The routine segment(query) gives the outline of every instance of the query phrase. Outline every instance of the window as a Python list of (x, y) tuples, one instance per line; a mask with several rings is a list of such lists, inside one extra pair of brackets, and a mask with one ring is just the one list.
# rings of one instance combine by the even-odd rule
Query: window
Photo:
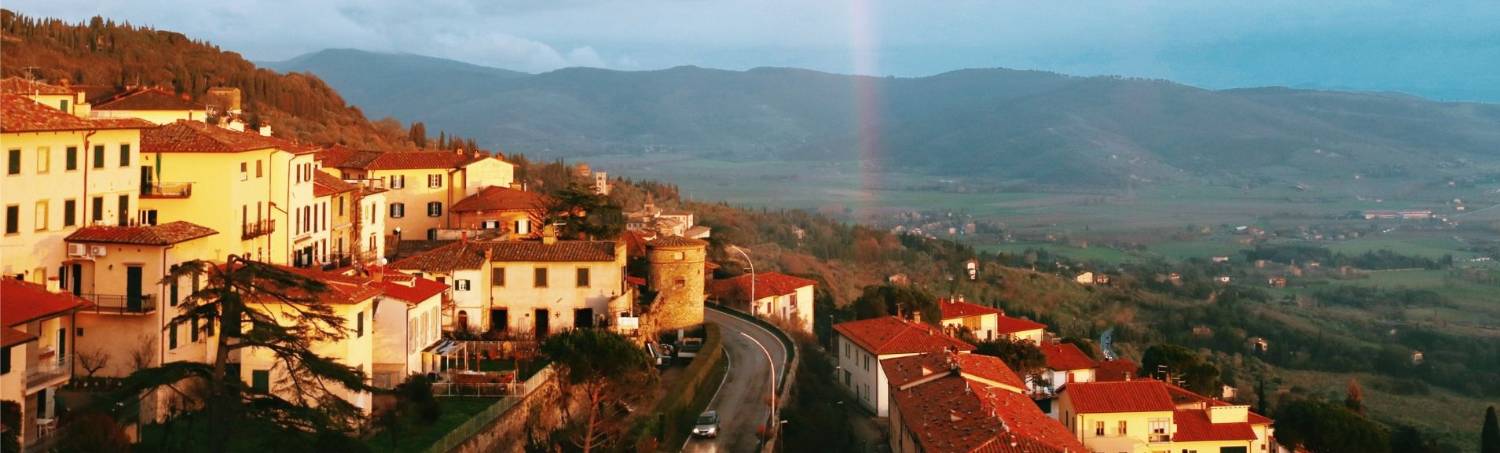
[(239, 175), (240, 181), (248, 181), (248, 162), (239, 162)]
[(255, 175), (257, 179), (263, 177), (263, 161), (257, 160), (256, 163), (256, 171)]
[(95, 145), (93, 149), (93, 157), (92, 168), (104, 168), (105, 164), (105, 145)]
[(356, 332), (358, 338), (362, 338), (364, 335), (365, 320), (364, 311), (357, 312)]
[(59, 109), (65, 112), (71, 113), (69, 106), (69, 100), (65, 99), (59, 101)]
[[(169, 284), (169, 301), (170, 305), (176, 307), (179, 303), (179, 278), (172, 278)], [(173, 266), (175, 269), (176, 265)]]
[(1105, 428), (1105, 423), (1102, 421), (1096, 421), (1094, 429), (1095, 436), (1103, 436)]
[(398, 203), (392, 203), (390, 206), (390, 218), (400, 218), (404, 217), (404, 203)]
[(427, 215), (430, 217), (440, 217), (442, 214), (442, 202), (429, 202), (427, 205)]
[(0, 374), (8, 374), (11, 369), (11, 359), (12, 347), (4, 347), (0, 349)]
[(17, 205), (6, 206), (5, 231), (5, 235), (16, 234), (19, 232), (19, 206)]
[(63, 212), (63, 226), (68, 227), (75, 226), (77, 222), (76, 214), (77, 206), (77, 200), (69, 199), (64, 201)]
[(130, 212), (129, 205), (129, 195), (120, 195), (118, 199), (117, 224), (120, 226), (126, 226), (128, 223), (128, 218), (127, 213)]
[(47, 174), (50, 170), (50, 147), (38, 147), (37, 152), (37, 157), (36, 162), (38, 174)]
[(429, 188), (442, 188), (442, 175), (438, 174), (433, 174), (428, 176), (428, 184)]
[(190, 338), (193, 343), (199, 341), (199, 320), (197, 317), (193, 317), (191, 323)]
[(69, 171), (78, 170), (78, 147), (68, 146), (65, 151), (65, 170)]
[(502, 267), (496, 267), (492, 269), (491, 275), (492, 281), (492, 286), (497, 286), (501, 287), (505, 286), (505, 269)]
[(1123, 436), (1127, 434), (1128, 430), (1128, 424), (1126, 420), (1119, 420), (1117, 426), (1117, 435)]
[(169, 327), (169, 341), (169, 349), (176, 349), (178, 346), (178, 324), (171, 324)]
[(470, 280), (466, 279), (455, 279), (455, 289), (459, 291), (470, 291)]
[(576, 286), (580, 288), (586, 288), (590, 286), (590, 269), (586, 268), (578, 268), (576, 274)]
[(19, 175), (21, 171), (21, 149), (13, 149), (8, 150), (7, 165), (7, 175)]
[(392, 175), (390, 178), (391, 183), (390, 186), (393, 189), (399, 189), (404, 188), (404, 175)]
[(530, 230), (529, 219), (519, 219), (515, 221), (515, 234), (529, 234)]
[(534, 271), (534, 287), (539, 288), (544, 288), (548, 286), (547, 281), (548, 277), (546, 268), (536, 268)]
[(128, 167), (130, 164), (130, 154), (131, 148), (129, 144), (120, 144), (119, 147), (120, 167)]
[(48, 229), (49, 208), (47, 200), (36, 201), (34, 213), (34, 226), (36, 231), (43, 231)]
[(252, 370), (252, 378), (251, 389), (256, 392), (265, 393), (269, 393), (269, 370)]
[(338, 204), (337, 215), (341, 217), (345, 215), (345, 204), (346, 198), (340, 197), (338, 200)]
[(94, 197), (92, 200), (92, 209), (91, 220), (94, 222), (102, 222), (103, 220), (104, 201), (103, 197)]

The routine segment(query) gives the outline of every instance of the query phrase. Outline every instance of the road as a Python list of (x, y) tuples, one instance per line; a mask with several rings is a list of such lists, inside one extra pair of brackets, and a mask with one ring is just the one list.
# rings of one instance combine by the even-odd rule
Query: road
[[(683, 452), (753, 452), (758, 442), (756, 432), (769, 415), (768, 401), (770, 397), (768, 367), (773, 367), (779, 380), (787, 359), (785, 348), (772, 333), (748, 321), (710, 309), (705, 309), (705, 320), (719, 326), (730, 368), (722, 385), (707, 408), (718, 411), (720, 418), (720, 435), (713, 439), (690, 438), (683, 448)], [(764, 346), (776, 363), (767, 363), (766, 353), (756, 343)]]

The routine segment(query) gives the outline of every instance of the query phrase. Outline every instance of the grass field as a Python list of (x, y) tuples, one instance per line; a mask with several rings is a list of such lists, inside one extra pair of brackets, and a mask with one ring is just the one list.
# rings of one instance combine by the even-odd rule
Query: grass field
[(373, 452), (399, 452), (422, 451), (431, 446), (444, 436), (490, 406), (499, 402), (500, 398), (442, 397), (437, 399), (442, 411), (438, 420), (428, 425), (419, 425), (403, 422), (403, 426), (394, 437), (390, 431), (381, 431), (364, 442)]
[(1389, 425), (1405, 425), (1417, 427), (1467, 451), (1477, 451), (1479, 428), (1486, 406), (1498, 403), (1466, 397), (1433, 386), (1428, 394), (1402, 395), (1387, 391), (1389, 379), (1381, 376), (1366, 374), (1353, 375), (1308, 371), (1283, 370), (1280, 375), (1283, 380), (1282, 390), (1295, 386), (1331, 401), (1343, 401), (1349, 377), (1357, 378), (1362, 385), (1364, 404), (1370, 416)]

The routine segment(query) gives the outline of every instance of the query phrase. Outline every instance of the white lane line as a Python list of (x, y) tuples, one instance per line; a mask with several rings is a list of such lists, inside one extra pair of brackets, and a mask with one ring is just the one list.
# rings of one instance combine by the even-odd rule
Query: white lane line
[[(715, 407), (717, 399), (729, 376), (729, 371), (732, 370), (732, 361), (729, 349), (723, 340), (727, 338), (721, 331), (721, 342), (720, 346), (726, 361), (726, 370), (711, 400), (708, 404), (708, 407)], [(690, 444), (694, 436), (690, 433), (679, 450), (680, 451), (686, 451), (686, 447)]]
[[(779, 337), (769, 330), (753, 322), (744, 320), (729, 314), (721, 314), (726, 318), (731, 319), (742, 324), (751, 326), (764, 332), (774, 340), (773, 342), (782, 346), (781, 363), (783, 370), (788, 358), (786, 349), (786, 345), (781, 342)], [(784, 372), (778, 373), (779, 377), (784, 378)], [(772, 363), (772, 369), (776, 368), (776, 364)]]

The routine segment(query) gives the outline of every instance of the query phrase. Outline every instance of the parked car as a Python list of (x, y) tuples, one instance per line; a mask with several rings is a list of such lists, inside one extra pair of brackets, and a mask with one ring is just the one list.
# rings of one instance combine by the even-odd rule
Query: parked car
[(719, 431), (719, 418), (716, 411), (709, 410), (703, 413), (699, 416), (693, 428), (692, 435), (700, 437), (715, 438)]
[(694, 358), (703, 346), (703, 338), (683, 338), (679, 343), (677, 354), (677, 358)]

